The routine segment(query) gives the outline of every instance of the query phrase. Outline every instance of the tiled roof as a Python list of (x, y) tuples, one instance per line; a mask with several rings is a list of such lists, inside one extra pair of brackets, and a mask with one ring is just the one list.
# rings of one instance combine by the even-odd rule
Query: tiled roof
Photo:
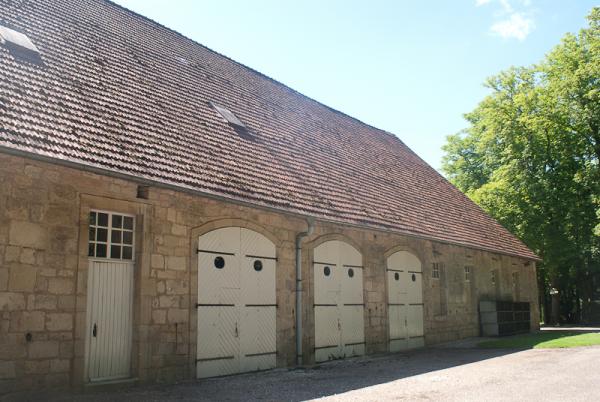
[[(537, 258), (524, 244), (491, 218), (395, 137), (328, 107), (156, 23), (104, 0), (55, 0), (17, 1), (1, 0), (0, 24), (27, 34), (42, 55), (43, 67), (16, 59), (0, 44), (0, 146), (117, 172), (210, 194), (314, 217), (419, 236), (529, 258)], [(236, 132), (213, 107), (210, 102), (228, 109), (249, 129), (247, 133)]]

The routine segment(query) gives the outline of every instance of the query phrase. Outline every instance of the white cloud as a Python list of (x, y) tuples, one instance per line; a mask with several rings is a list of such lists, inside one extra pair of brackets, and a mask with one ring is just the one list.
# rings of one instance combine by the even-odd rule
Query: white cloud
[(491, 27), (491, 32), (504, 38), (515, 38), (521, 41), (525, 39), (533, 30), (535, 26), (534, 22), (532, 19), (525, 16), (521, 13), (512, 13), (509, 18), (495, 23)]
[(521, 41), (525, 40), (530, 33), (534, 30), (535, 24), (532, 16), (534, 12), (531, 7), (533, 0), (475, 0), (475, 5), (478, 7), (489, 4), (495, 4), (493, 15), (495, 21), (490, 28), (491, 33), (504, 38), (515, 38)]
[(513, 8), (510, 3), (509, 0), (500, 0), (500, 3), (505, 13), (511, 13), (514, 11)]

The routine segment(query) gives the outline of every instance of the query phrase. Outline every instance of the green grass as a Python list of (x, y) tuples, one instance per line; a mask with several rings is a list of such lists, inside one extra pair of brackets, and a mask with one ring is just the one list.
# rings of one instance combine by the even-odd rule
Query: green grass
[(482, 348), (502, 348), (519, 349), (568, 348), (584, 346), (600, 345), (600, 333), (583, 333), (555, 331), (545, 331), (543, 332), (520, 335), (494, 340), (481, 342), (477, 345)]

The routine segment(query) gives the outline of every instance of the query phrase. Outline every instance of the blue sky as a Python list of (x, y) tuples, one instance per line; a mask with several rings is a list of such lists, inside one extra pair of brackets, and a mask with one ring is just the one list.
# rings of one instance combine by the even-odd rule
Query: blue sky
[(482, 85), (485, 78), (513, 65), (527, 65), (537, 62), (568, 32), (575, 32), (586, 25), (585, 17), (598, 0), (443, 0), (434, 1), (372, 0), (368, 1), (320, 0), (287, 1), (283, 0), (170, 0), (118, 0), (117, 2), (267, 75), (325, 104), (398, 136), (431, 165), (439, 170), (446, 135), (454, 133), (467, 126), (462, 115), (472, 110), (488, 91)]

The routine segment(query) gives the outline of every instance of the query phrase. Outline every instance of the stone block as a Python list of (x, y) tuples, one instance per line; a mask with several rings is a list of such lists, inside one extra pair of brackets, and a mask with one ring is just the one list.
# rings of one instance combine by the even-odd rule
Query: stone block
[(59, 353), (59, 342), (54, 340), (49, 341), (34, 341), (28, 345), (28, 355), (30, 359), (54, 358), (58, 357)]
[(60, 342), (59, 349), (59, 355), (61, 359), (69, 359), (73, 357), (73, 342), (71, 341), (62, 341), (64, 342)]
[(49, 278), (48, 281), (48, 292), (52, 294), (73, 294), (74, 290), (74, 280), (65, 278)]
[(186, 236), (187, 232), (187, 228), (185, 226), (177, 224), (173, 224), (171, 227), (171, 232), (173, 235), (180, 236)]
[(70, 360), (66, 359), (55, 359), (50, 362), (50, 372), (54, 373), (65, 372), (69, 372), (70, 368)]
[(22, 247), (14, 246), (7, 246), (5, 252), (5, 262), (18, 262), (20, 258), (21, 248)]
[(20, 293), (6, 292), (0, 292), (0, 311), (8, 311), (25, 310), (25, 299), (24, 295)]
[(24, 172), (26, 176), (36, 179), (41, 177), (42, 170), (40, 167), (32, 165), (27, 164), (26, 166), (25, 164)]
[(8, 288), (9, 270), (6, 268), (0, 268), (0, 291), (6, 291)]
[(165, 310), (153, 310), (152, 313), (152, 322), (155, 324), (165, 324), (166, 322), (166, 315), (167, 311)]
[(187, 281), (183, 280), (167, 280), (166, 283), (166, 293), (169, 294), (177, 294), (181, 295), (183, 294), (187, 294), (188, 290)]
[(164, 269), (165, 265), (164, 256), (159, 254), (152, 254), (151, 259), (151, 267), (155, 269)]
[(73, 333), (70, 329), (69, 331), (57, 332), (47, 332), (47, 340), (56, 340), (60, 341), (71, 340), (73, 339)]
[(40, 311), (21, 311), (19, 312), (12, 312), (10, 318), (11, 322), (10, 327), (11, 331), (18, 332), (43, 331), (44, 327), (45, 313)]
[(184, 309), (177, 309), (173, 308), (168, 310), (168, 323), (172, 324), (176, 323), (180, 323), (187, 322), (189, 314), (188, 310)]
[(70, 331), (73, 327), (73, 319), (72, 314), (64, 313), (47, 313), (46, 316), (46, 329), (50, 331)]
[(20, 262), (24, 264), (27, 264), (32, 265), (36, 264), (36, 254), (34, 249), (28, 248), (23, 248), (21, 252), (20, 258)]
[(167, 220), (171, 222), (176, 222), (177, 211), (176, 210), (172, 208), (168, 208), (167, 213)]
[(15, 362), (13, 361), (0, 361), (0, 380), (5, 380), (7, 379), (16, 378), (15, 366)]
[(9, 278), (8, 289), (12, 291), (32, 292), (35, 288), (36, 276), (36, 270), (35, 268), (18, 265), (13, 265), (10, 269)]
[(48, 288), (48, 279), (39, 275), (38, 275), (35, 283), (35, 287), (34, 290), (39, 293), (46, 292)]
[(160, 296), (159, 299), (159, 307), (161, 308), (165, 308), (180, 307), (179, 298), (178, 296)]
[(166, 265), (167, 269), (185, 271), (186, 269), (186, 258), (182, 257), (168, 256), (166, 259)]
[(50, 388), (55, 387), (64, 387), (68, 386), (69, 382), (69, 373), (56, 373), (54, 374), (49, 374), (45, 376), (44, 377), (45, 386)]
[(26, 374), (48, 374), (50, 367), (50, 362), (47, 360), (33, 361), (29, 360), (24, 362), (24, 370)]
[(58, 297), (58, 308), (62, 310), (73, 310), (75, 307), (76, 297), (72, 295), (64, 295)]
[(29, 247), (39, 249), (45, 249), (48, 241), (46, 230), (41, 225), (25, 221), (11, 221), (9, 232), (9, 244), (25, 247)]
[(367, 292), (367, 296), (368, 302), (375, 302), (375, 303), (384, 301), (383, 300), (383, 294), (380, 292)]
[(27, 301), (27, 310), (55, 310), (57, 307), (57, 300), (56, 296), (48, 295), (29, 295)]

